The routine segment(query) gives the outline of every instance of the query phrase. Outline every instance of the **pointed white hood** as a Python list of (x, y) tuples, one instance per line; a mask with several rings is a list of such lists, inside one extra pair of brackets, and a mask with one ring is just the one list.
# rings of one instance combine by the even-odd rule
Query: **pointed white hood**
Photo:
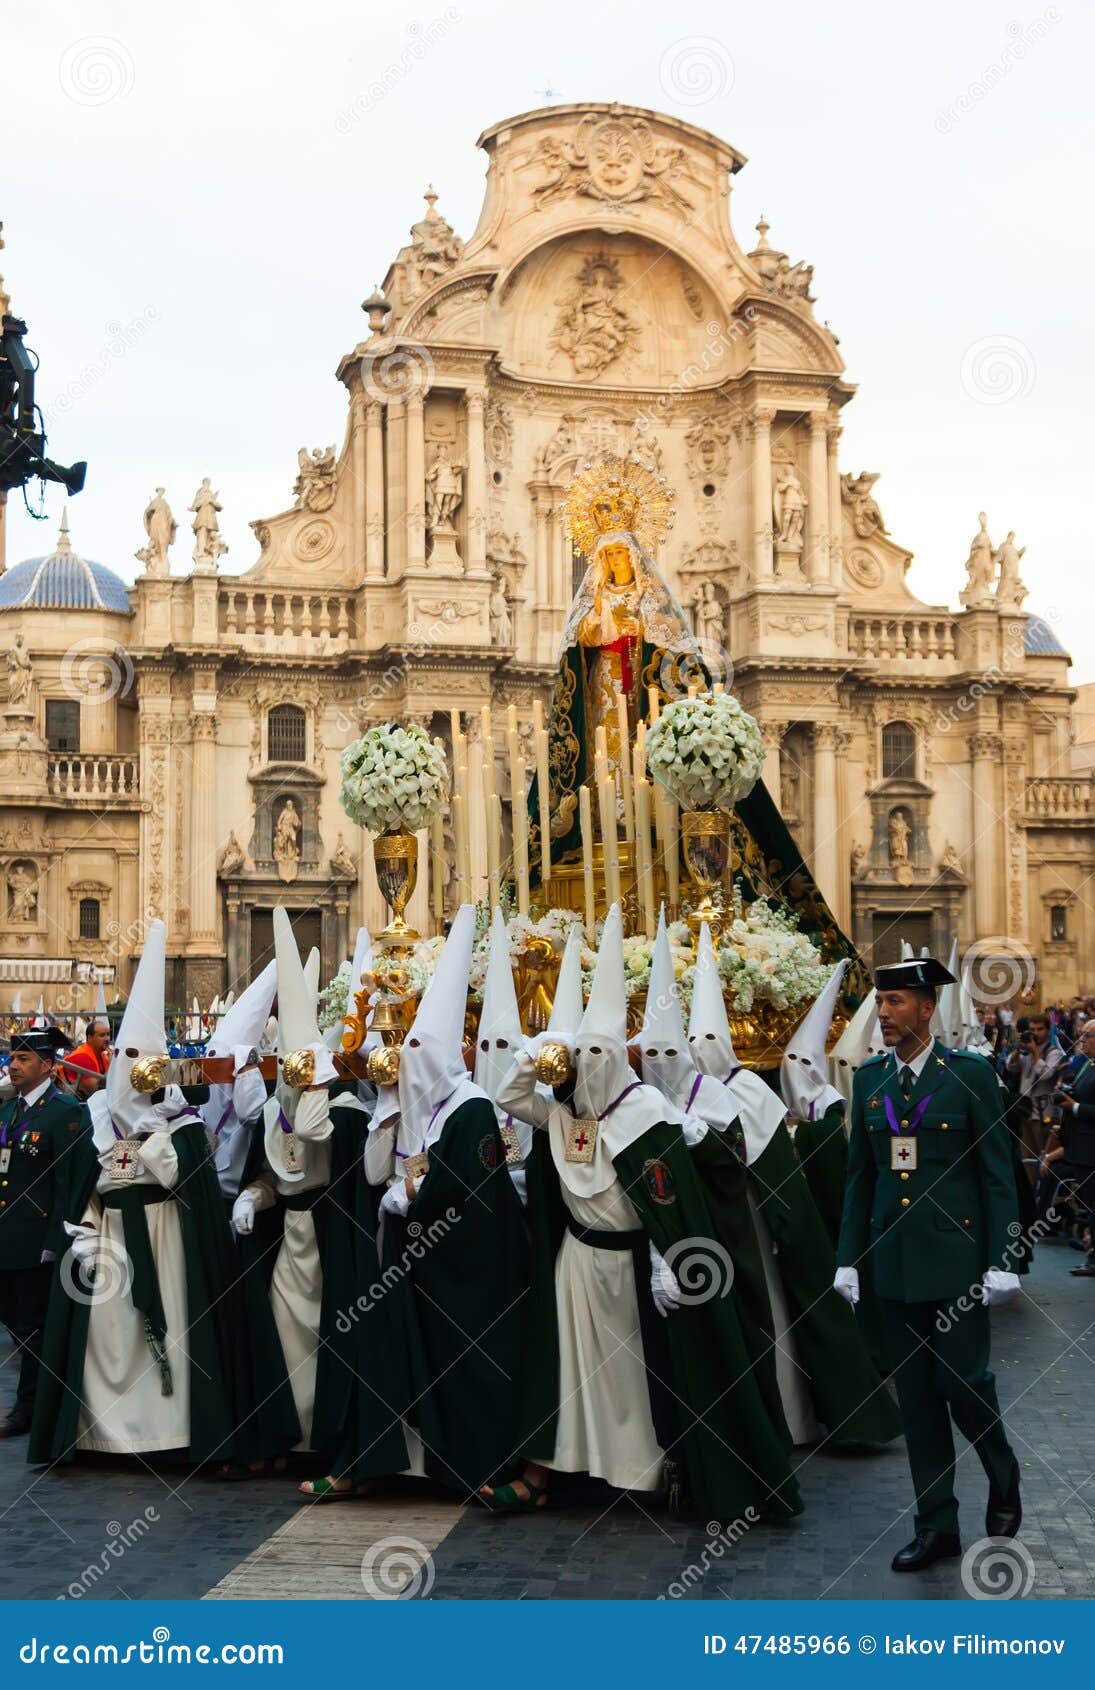
[(569, 932), (559, 970), (547, 1031), (569, 1040), (576, 1036), (583, 1014), (581, 956), (583, 945), (583, 933), (580, 925), (574, 925)]
[(618, 904), (611, 905), (604, 924), (589, 1000), (573, 1044), (576, 1072), (573, 1112), (580, 1117), (600, 1117), (628, 1086), (634, 1077), (630, 1071), (626, 1038), (626, 1016), (627, 1008), (622, 919)]
[(663, 1093), (668, 1100), (682, 1108), (687, 1108), (698, 1073), (685, 1032), (663, 906), (660, 912), (653, 952), (642, 1027), (637, 1040), (642, 1057), (642, 1079)]
[(211, 1034), (206, 1047), (206, 1054), (218, 1056), (230, 1055), (241, 1047), (250, 1047), (257, 1050), (261, 1042), (277, 986), (277, 963), (272, 959), (260, 973), (224, 1011)]
[(448, 1117), (468, 1099), (486, 1095), (470, 1078), (464, 1063), (463, 1043), (468, 987), (474, 942), (475, 907), (466, 903), (459, 908), (412, 1025), (401, 1047), (397, 1087), (400, 1113), (399, 1148), (404, 1154), (415, 1154), (429, 1142), (435, 1141)]
[(885, 1050), (878, 1022), (875, 994), (872, 989), (864, 998), (833, 1050), (829, 1059), (829, 1071), (832, 1084), (849, 1105), (851, 1101), (855, 1071), (871, 1056)]
[(915, 954), (911, 943), (906, 940), (901, 940), (901, 961), (914, 960)]
[(98, 986), (96, 998), (92, 1019), (107, 1020), (107, 1005), (104, 984), (100, 979)]
[(701, 928), (696, 960), (688, 1033), (693, 1059), (699, 1071), (723, 1080), (741, 1067), (733, 1046), (723, 992), (723, 988), (708, 924), (704, 923)]
[(946, 984), (939, 990), (934, 1031), (944, 1044), (953, 1049), (963, 1048), (965, 1043), (962, 1018), (961, 989), (959, 981), (958, 940), (954, 936), (947, 961), (948, 971), (955, 977), (953, 983)]
[(491, 926), (488, 964), (484, 983), (474, 1075), (475, 1081), (491, 1099), (495, 1100), (513, 1065), (515, 1057), (525, 1044), (511, 962), (509, 938), (501, 911), (496, 906)]
[(160, 920), (150, 922), (144, 945), (117, 1036), (115, 1053), (108, 1069), (105, 1086), (93, 1094), (89, 1102), (96, 1148), (101, 1152), (114, 1144), (114, 1128), (124, 1137), (162, 1129), (167, 1119), (187, 1107), (182, 1093), (176, 1085), (168, 1085), (161, 1103), (152, 1104), (150, 1094), (134, 1092), (130, 1079), (135, 1062), (142, 1057), (165, 1055), (167, 1051), (164, 1017), (165, 995), (166, 927)]
[(791, 1114), (802, 1121), (821, 1117), (834, 1103), (843, 1103), (842, 1095), (829, 1083), (826, 1044), (847, 964), (843, 959), (838, 963), (826, 984), (795, 1030), (786, 1047), (780, 1070), (780, 1083), (783, 1100)]
[(962, 1047), (976, 1052), (992, 1054), (992, 1043), (986, 1039), (982, 1022), (977, 1012), (971, 986), (971, 969), (968, 963), (963, 962), (959, 976), (959, 1014), (961, 1027)]

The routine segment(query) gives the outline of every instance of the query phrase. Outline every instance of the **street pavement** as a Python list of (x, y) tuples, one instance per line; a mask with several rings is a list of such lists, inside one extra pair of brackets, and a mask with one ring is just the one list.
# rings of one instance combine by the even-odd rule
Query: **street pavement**
[[(231, 1485), (168, 1463), (91, 1457), (48, 1471), (27, 1469), (25, 1438), (0, 1442), (0, 1593), (10, 1599), (300, 1598), (561, 1599), (741, 1599), (816, 1598), (957, 1599), (972, 1594), (959, 1562), (940, 1564), (923, 1575), (897, 1576), (888, 1571), (891, 1554), (912, 1535), (910, 1488), (903, 1446), (856, 1455), (807, 1446), (794, 1452), (806, 1512), (787, 1527), (757, 1525), (718, 1539), (700, 1522), (675, 1522), (659, 1504), (577, 1480), (558, 1485), (546, 1510), (513, 1518), (494, 1518), (415, 1481), (395, 1481), (375, 1499), (320, 1508), (303, 1506), (291, 1479)], [(1016, 1586), (1036, 1599), (1089, 1598), (1095, 1541), (1095, 1282), (1068, 1276), (1082, 1258), (1065, 1245), (1042, 1243), (1018, 1304), (994, 1313), (993, 1361), (1008, 1430), (1022, 1466), (1024, 1512)], [(956, 1434), (964, 1543), (982, 1538), (986, 1484), (975, 1455)], [(10, 1403), (15, 1377), (4, 1335), (0, 1398)]]

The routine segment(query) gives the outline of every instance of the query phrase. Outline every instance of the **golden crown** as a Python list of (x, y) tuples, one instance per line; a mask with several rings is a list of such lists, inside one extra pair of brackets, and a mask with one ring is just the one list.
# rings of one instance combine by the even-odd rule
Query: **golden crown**
[(637, 458), (612, 455), (585, 465), (568, 489), (565, 511), (566, 530), (573, 543), (587, 557), (603, 534), (619, 530), (632, 533), (644, 549), (652, 553), (671, 528), (675, 513), (671, 493), (663, 476)]

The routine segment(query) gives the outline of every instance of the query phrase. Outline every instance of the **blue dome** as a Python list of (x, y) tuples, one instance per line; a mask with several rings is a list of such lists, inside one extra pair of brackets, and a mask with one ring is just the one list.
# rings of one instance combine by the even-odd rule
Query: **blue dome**
[(127, 588), (118, 575), (104, 565), (86, 560), (74, 553), (70, 545), (66, 513), (63, 517), (57, 549), (53, 554), (20, 562), (0, 576), (0, 610), (22, 608), (55, 608), (96, 610), (129, 615), (132, 611)]

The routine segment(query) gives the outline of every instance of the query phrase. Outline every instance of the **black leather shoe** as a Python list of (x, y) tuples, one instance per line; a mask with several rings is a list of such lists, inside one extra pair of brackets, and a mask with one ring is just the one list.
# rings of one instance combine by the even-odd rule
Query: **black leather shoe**
[(1085, 1264), (1076, 1268), (1069, 1270), (1071, 1276), (1080, 1277), (1095, 1277), (1095, 1263), (1088, 1261)]
[(891, 1564), (894, 1572), (913, 1572), (922, 1570), (940, 1560), (958, 1558), (962, 1553), (960, 1537), (957, 1533), (948, 1533), (927, 1529), (918, 1532), (914, 1539), (895, 1555)]
[(31, 1422), (30, 1417), (12, 1413), (4, 1422), (0, 1423), (0, 1438), (7, 1438), (25, 1435), (30, 1432)]
[(1020, 1470), (1017, 1460), (1013, 1464), (1012, 1476), (1006, 1493), (1002, 1495), (991, 1488), (985, 1518), (986, 1536), (1011, 1538), (1017, 1536), (1022, 1518), (1022, 1512), (1020, 1496)]

